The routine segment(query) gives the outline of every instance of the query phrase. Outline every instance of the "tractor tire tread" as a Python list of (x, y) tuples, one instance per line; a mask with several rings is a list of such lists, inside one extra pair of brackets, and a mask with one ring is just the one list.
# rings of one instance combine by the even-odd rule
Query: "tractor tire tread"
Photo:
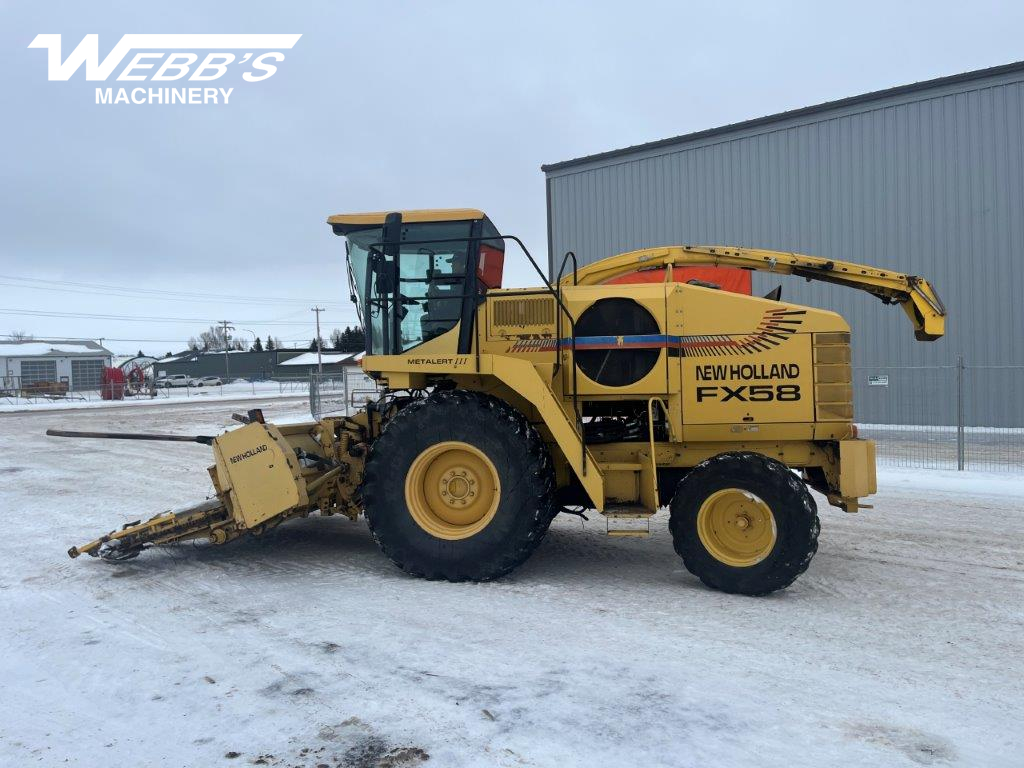
[[(688, 571), (712, 588), (729, 593), (762, 596), (788, 587), (807, 570), (817, 550), (820, 527), (816, 504), (804, 482), (783, 463), (758, 452), (738, 451), (716, 455), (696, 466), (679, 482), (673, 496), (669, 525), (674, 547)], [(776, 546), (765, 561), (749, 568), (731, 567), (716, 561), (705, 549), (696, 532), (696, 516), (699, 504), (724, 478), (738, 478), (737, 487), (747, 484), (750, 491), (773, 495), (778, 503), (771, 505), (778, 531)]]
[[(552, 461), (546, 446), (537, 431), (519, 411), (496, 397), (472, 391), (455, 389), (435, 392), (406, 406), (387, 422), (370, 449), (361, 490), (365, 515), (373, 538), (384, 554), (405, 573), (432, 580), (487, 582), (506, 575), (527, 560), (543, 539), (557, 511), (554, 502), (555, 481)], [(389, 502), (386, 497), (393, 493), (396, 480), (392, 467), (395, 457), (408, 455), (410, 446), (421, 446), (415, 437), (449, 423), (463, 423), (495, 435), (500, 434), (508, 447), (522, 446), (513, 450), (521, 461), (516, 484), (501, 487), (502, 499), (517, 496), (535, 501), (529, 505), (530, 520), (523, 533), (512, 538), (508, 546), (488, 562), (460, 562), (455, 565), (424, 555), (420, 548), (410, 546), (390, 528), (388, 515), (394, 515), (394, 498)], [(404, 487), (404, 480), (399, 478), (398, 483)]]

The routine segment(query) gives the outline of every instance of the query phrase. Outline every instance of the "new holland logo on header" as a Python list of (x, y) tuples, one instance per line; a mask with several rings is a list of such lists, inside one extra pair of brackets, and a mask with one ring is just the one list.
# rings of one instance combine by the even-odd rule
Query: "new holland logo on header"
[[(99, 35), (89, 34), (62, 60), (61, 34), (38, 34), (27, 47), (47, 49), (48, 81), (67, 81), (85, 64), (85, 80), (105, 81), (118, 70), (116, 81), (161, 83), (185, 81), (188, 86), (130, 86), (95, 88), (95, 104), (228, 104), (234, 88), (208, 87), (204, 84), (218, 80), (230, 71), (239, 72), (246, 83), (266, 81), (277, 72), (277, 64), (286, 59), (283, 50), (291, 49), (300, 38), (300, 34), (125, 34), (104, 59), (99, 59)], [(122, 67), (129, 53), (136, 50), (134, 56)], [(200, 61), (200, 54), (189, 51), (208, 51)]]

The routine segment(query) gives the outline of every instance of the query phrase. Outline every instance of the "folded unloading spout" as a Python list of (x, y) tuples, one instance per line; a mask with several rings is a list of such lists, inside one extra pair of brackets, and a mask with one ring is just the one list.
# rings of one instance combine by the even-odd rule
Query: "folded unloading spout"
[(579, 285), (599, 285), (621, 275), (640, 270), (666, 268), (666, 280), (672, 280), (671, 268), (704, 265), (731, 267), (798, 276), (810, 280), (832, 283), (868, 292), (885, 303), (901, 305), (913, 324), (916, 338), (923, 341), (937, 340), (944, 335), (947, 311), (934, 288), (924, 279), (864, 265), (787, 252), (719, 246), (672, 246), (635, 251), (606, 259), (585, 266), (561, 280), (568, 285), (570, 280)]

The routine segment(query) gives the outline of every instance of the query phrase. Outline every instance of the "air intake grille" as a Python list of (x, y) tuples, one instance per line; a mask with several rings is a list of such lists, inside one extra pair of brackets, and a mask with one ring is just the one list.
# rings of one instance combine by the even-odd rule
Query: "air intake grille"
[(816, 421), (851, 421), (853, 417), (853, 403), (850, 339), (850, 334), (846, 332), (813, 334)]
[(554, 322), (554, 300), (545, 296), (536, 298), (502, 299), (493, 301), (493, 325), (498, 326), (516, 327), (529, 326), (551, 326)]

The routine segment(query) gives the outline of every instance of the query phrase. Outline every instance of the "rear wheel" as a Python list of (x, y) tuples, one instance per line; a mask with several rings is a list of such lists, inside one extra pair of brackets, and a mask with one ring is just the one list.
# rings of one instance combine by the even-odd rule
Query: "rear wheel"
[(696, 467), (678, 484), (671, 506), (670, 526), (675, 548), (688, 570), (710, 587), (732, 593), (763, 595), (789, 586), (808, 566), (817, 548), (819, 525), (815, 503), (804, 483), (784, 464), (757, 452), (721, 453)]
[(526, 560), (543, 538), (555, 513), (553, 501), (554, 479), (550, 457), (538, 433), (517, 410), (492, 396), (457, 390), (437, 393), (404, 407), (387, 425), (373, 446), (367, 462), (362, 494), (368, 525), (381, 550), (397, 565), (408, 573), (435, 579), (484, 581), (506, 574)]

